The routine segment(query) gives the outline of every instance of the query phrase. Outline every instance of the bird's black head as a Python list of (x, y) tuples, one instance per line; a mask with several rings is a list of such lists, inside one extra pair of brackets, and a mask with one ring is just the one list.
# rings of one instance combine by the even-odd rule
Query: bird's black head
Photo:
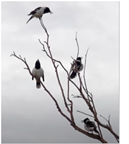
[(77, 60), (81, 61), (82, 57), (78, 57)]
[(40, 61), (38, 59), (35, 64), (35, 68), (38, 69), (40, 69)]
[(51, 13), (52, 14), (51, 10), (47, 7), (44, 9), (44, 14), (47, 13)]
[(85, 123), (90, 120), (88, 119), (90, 118), (85, 118), (87, 119), (85, 119), (81, 121)]

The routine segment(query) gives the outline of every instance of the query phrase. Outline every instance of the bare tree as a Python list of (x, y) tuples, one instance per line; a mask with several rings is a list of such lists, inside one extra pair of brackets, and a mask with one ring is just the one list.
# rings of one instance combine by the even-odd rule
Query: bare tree
[[(118, 143), (119, 141), (119, 137), (114, 131), (111, 125), (110, 120), (110, 114), (108, 118), (109, 119), (107, 119), (100, 115), (100, 116), (106, 120), (107, 124), (104, 124), (100, 122), (93, 98), (93, 97), (92, 93), (89, 92), (87, 86), (85, 73), (86, 67), (86, 62), (88, 51), (90, 49), (87, 49), (85, 56), (85, 60), (83, 72), (83, 77), (81, 77), (79, 72), (78, 71), (77, 77), (79, 80), (79, 85), (76, 84), (73, 80), (69, 78), (69, 73), (70, 73), (65, 67), (61, 61), (56, 59), (53, 57), (49, 43), (49, 35), (47, 30), (43, 24), (41, 20), (40, 21), (41, 25), (45, 31), (47, 37), (46, 40), (47, 41), (41, 42), (40, 38), (39, 40), (40, 45), (41, 43), (42, 49), (42, 50), (47, 56), (51, 61), (54, 68), (57, 80), (61, 93), (61, 95), (63, 99), (64, 105), (67, 111), (67, 115), (65, 114), (57, 101), (56, 97), (50, 92), (48, 87), (44, 86), (46, 85), (40, 81), (42, 87), (50, 97), (51, 97), (57, 108), (57, 109), (62, 116), (69, 121), (70, 125), (76, 130), (85, 135), (91, 138), (98, 140), (103, 143), (108, 143), (104, 138), (101, 128), (107, 129), (115, 138)], [(75, 122), (73, 112), (73, 108), (74, 104), (72, 100), (72, 98), (81, 98), (89, 108), (90, 114), (85, 113), (79, 110), (76, 111), (90, 117), (94, 118), (95, 122), (97, 123), (97, 127), (99, 132), (99, 134), (96, 134), (90, 133), (80, 128)], [(67, 94), (65, 94), (59, 75), (58, 68), (60, 65), (62, 69), (63, 69), (67, 76)], [(24, 63), (26, 67), (25, 69), (28, 70), (29, 73), (32, 77), (32, 73), (28, 64), (25, 58), (22, 58), (19, 54), (19, 56), (14, 52), (10, 55), (15, 57)], [(77, 89), (80, 94), (79, 96), (75, 95), (72, 96), (74, 97), (70, 97), (70, 84), (71, 84)], [(79, 46), (77, 38), (77, 32), (75, 38), (77, 46), (77, 58), (79, 54)]]

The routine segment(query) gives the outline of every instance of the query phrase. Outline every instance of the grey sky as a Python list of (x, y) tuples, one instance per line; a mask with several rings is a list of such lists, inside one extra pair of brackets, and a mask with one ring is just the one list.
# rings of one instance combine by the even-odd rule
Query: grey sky
[[(77, 48), (76, 47), (75, 36), (76, 30), (78, 33), (78, 39), (80, 47), (80, 56), (83, 56), (83, 63), (84, 61), (84, 56), (87, 48), (90, 47), (87, 60), (87, 64), (86, 77), (89, 90), (94, 95), (94, 99), (98, 113), (106, 117), (111, 113), (111, 122), (116, 133), (119, 133), (119, 3), (117, 2), (2, 2), (2, 62), (5, 62), (2, 65), (2, 142), (22, 143), (37, 142), (67, 142), (71, 143), (96, 142), (100, 142), (89, 138), (73, 129), (67, 121), (58, 112), (55, 105), (51, 99), (43, 89), (36, 90), (35, 81), (32, 81), (30, 76), (27, 71), (23, 69), (25, 67), (23, 63), (10, 55), (14, 50), (20, 56), (25, 57), (31, 69), (33, 68), (36, 60), (39, 59), (45, 72), (45, 84), (58, 100), (60, 105), (64, 108), (52, 65), (50, 61), (42, 51), (42, 46), (39, 44), (38, 39), (39, 37), (42, 41), (46, 40), (46, 36), (40, 24), (38, 19), (33, 19), (26, 25), (26, 21), (30, 18), (26, 15), (32, 10), (39, 6), (49, 6), (54, 15), (47, 14), (43, 16), (44, 23), (47, 28), (50, 35), (50, 43), (51, 49), (55, 58), (60, 60), (69, 71), (71, 60), (72, 62), (71, 56), (76, 57)], [(83, 123), (80, 122), (86, 116), (76, 112), (77, 109), (85, 112), (90, 113), (82, 100), (78, 99), (74, 99), (74, 111), (77, 124), (83, 129)], [(65, 89), (66, 89), (66, 76), (64, 71), (59, 66), (60, 77)], [(108, 142), (116, 142), (114, 138), (105, 130), (103, 130), (105, 138)], [(71, 85), (71, 94), (76, 94), (74, 89)], [(105, 123), (105, 122), (100, 116), (100, 120)], [(77, 79), (73, 80), (78, 83)]]

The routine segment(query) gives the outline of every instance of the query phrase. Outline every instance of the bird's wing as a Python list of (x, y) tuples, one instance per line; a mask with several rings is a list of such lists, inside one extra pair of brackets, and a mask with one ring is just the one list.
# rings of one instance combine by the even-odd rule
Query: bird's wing
[(91, 121), (88, 121), (86, 124), (90, 127), (96, 127), (95, 123)]
[(77, 66), (80, 66), (81, 62), (77, 60), (76, 61)]
[(81, 64), (82, 63), (78, 60), (74, 60), (76, 61), (73, 61), (71, 68), (73, 70), (77, 72)]
[(71, 80), (72, 79), (75, 78), (77, 73), (73, 71), (72, 71), (70, 75)]
[(42, 70), (42, 77), (43, 81), (45, 81), (44, 74), (43, 68)]
[(35, 72), (36, 70), (37, 69), (33, 68), (32, 73), (32, 80), (34, 79), (33, 75), (34, 76), (35, 76)]
[(40, 7), (37, 8), (29, 13), (28, 15), (34, 15), (37, 11), (38, 10), (42, 8)]
[(71, 63), (71, 67), (70, 71), (74, 70), (75, 72), (76, 66), (76, 62), (74, 60), (72, 64)]

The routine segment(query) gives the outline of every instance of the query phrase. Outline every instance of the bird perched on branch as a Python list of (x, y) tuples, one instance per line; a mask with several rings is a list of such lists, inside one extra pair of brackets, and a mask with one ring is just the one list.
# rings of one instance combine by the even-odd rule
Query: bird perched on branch
[(88, 118), (84, 119), (82, 122), (84, 122), (84, 128), (88, 131), (92, 131), (90, 132), (96, 131), (94, 132), (99, 133), (94, 122), (89, 120)]
[[(46, 81), (44, 80), (44, 72), (43, 69), (41, 68), (40, 61), (38, 60), (35, 63), (35, 67), (33, 68), (33, 70), (32, 70), (32, 75), (34, 75), (32, 76), (32, 81), (34, 79), (34, 77), (36, 78), (36, 87), (39, 88), (41, 87), (41, 84), (40, 84), (40, 77), (42, 77), (43, 81)], [(33, 77), (33, 76), (35, 76)]]
[(76, 77), (77, 73), (78, 72), (82, 70), (83, 69), (83, 65), (81, 61), (82, 57), (79, 57), (75, 60), (74, 60), (71, 66), (71, 68), (70, 72), (71, 70), (70, 75), (71, 80), (72, 79)]
[(30, 16), (31, 14), (31, 16), (27, 22), (25, 23), (28, 23), (31, 19), (35, 17), (36, 18), (37, 18), (41, 19), (43, 15), (43, 14), (50, 13), (52, 14), (51, 10), (47, 7), (39, 7), (29, 13), (28, 16)]

